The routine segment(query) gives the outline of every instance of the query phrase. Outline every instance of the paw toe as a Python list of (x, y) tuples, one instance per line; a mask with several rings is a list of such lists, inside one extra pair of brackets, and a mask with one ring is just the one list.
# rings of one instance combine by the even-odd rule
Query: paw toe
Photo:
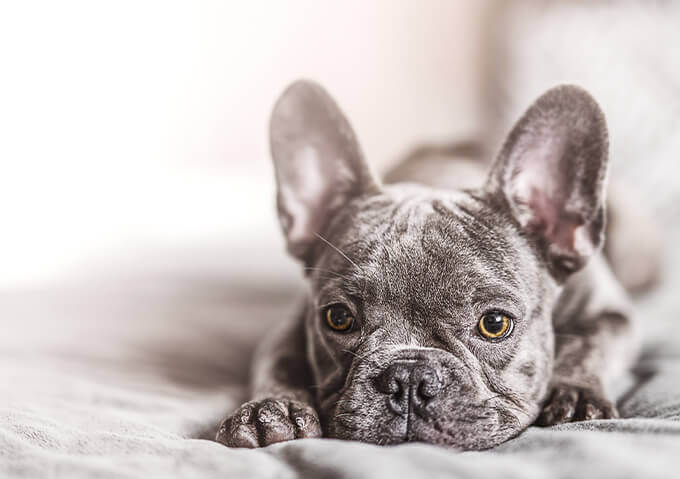
[(267, 445), (279, 442), (290, 440), (295, 438), (295, 429), (282, 405), (274, 401), (267, 401), (263, 403), (258, 412), (257, 419), (257, 427), (260, 433), (262, 445)]
[(319, 419), (315, 411), (308, 407), (297, 404), (291, 405), (290, 416), (291, 420), (295, 426), (295, 438), (304, 438), (321, 437), (321, 428)]
[(602, 397), (600, 397), (591, 393), (585, 392), (582, 396), (577, 419), (580, 420), (591, 420), (617, 418), (618, 414), (616, 408), (613, 403)]
[(216, 436), (216, 441), (229, 447), (248, 448), (255, 448), (259, 446), (258, 435), (255, 427), (251, 424), (242, 424), (240, 415), (234, 415), (224, 421), (220, 427)]
[(581, 416), (585, 420), (592, 420), (599, 419), (603, 418), (604, 414), (600, 408), (595, 405), (587, 402), (583, 408), (583, 412)]
[(572, 420), (574, 416), (578, 399), (578, 393), (570, 389), (560, 387), (555, 389), (551, 397), (544, 407), (542, 412), (537, 422), (539, 425), (548, 426), (568, 422)]

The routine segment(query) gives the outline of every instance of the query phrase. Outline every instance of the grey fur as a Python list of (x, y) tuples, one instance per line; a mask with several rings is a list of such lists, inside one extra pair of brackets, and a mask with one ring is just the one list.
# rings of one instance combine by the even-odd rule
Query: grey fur
[[(478, 178), (475, 186), (461, 184), (454, 161), (418, 184), (399, 183), (380, 185), (370, 174), (350, 125), (328, 94), (317, 85), (303, 80), (289, 87), (275, 106), (271, 123), (271, 141), (277, 181), (279, 215), (290, 252), (305, 264), (309, 287), (298, 317), (260, 345), (254, 366), (253, 399), (225, 420), (216, 439), (229, 446), (254, 447), (294, 438), (324, 436), (386, 444), (421, 441), (465, 449), (486, 449), (515, 436), (535, 421), (547, 425), (568, 421), (616, 416), (616, 410), (607, 393), (607, 382), (625, 368), (631, 329), (629, 302), (600, 252), (604, 230), (604, 191), (607, 162), (607, 130), (600, 108), (584, 90), (570, 86), (557, 87), (540, 97), (512, 130), (486, 179), (466, 163), (464, 179)], [(508, 338), (494, 343), (483, 338), (476, 327), (480, 317), (490, 310), (500, 310), (514, 318), (514, 328)], [(325, 306), (344, 303), (358, 324), (349, 334), (332, 331), (322, 320)], [(410, 167), (404, 170), (423, 172), (433, 165), (423, 158), (422, 169)], [(397, 171), (388, 177), (402, 179)]]

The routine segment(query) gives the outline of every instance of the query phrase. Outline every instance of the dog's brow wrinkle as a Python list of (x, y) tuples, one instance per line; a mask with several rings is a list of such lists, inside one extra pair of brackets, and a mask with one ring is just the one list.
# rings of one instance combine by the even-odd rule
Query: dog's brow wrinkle
[(347, 276), (332, 270), (316, 267), (304, 267), (304, 270), (308, 271), (312, 271), (331, 274), (335, 275), (340, 278), (347, 280), (351, 279)]
[(520, 313), (524, 313), (524, 309), (514, 293), (504, 285), (493, 285), (489, 286), (481, 286), (474, 289), (471, 300), (476, 303), (481, 303), (503, 300), (508, 302), (521, 310)]

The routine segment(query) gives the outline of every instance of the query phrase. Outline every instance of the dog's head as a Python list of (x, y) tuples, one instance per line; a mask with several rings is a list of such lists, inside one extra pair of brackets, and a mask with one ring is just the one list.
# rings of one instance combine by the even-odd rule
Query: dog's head
[(306, 310), (307, 352), (318, 392), (318, 408), (329, 436), (385, 444), (416, 440), (468, 449), (485, 449), (516, 435), (534, 421), (551, 376), (554, 344), (551, 314), (562, 281), (580, 268), (601, 244), (604, 224), (603, 188), (607, 159), (607, 131), (601, 110), (584, 90), (566, 85), (551, 90), (538, 99), (510, 132), (485, 183), (476, 191), (443, 191), (410, 185), (381, 186), (369, 172), (350, 124), (324, 89), (307, 81), (291, 85), (276, 103), (271, 122), (271, 145), (277, 179), (279, 216), (290, 253), (304, 263), (310, 288)]

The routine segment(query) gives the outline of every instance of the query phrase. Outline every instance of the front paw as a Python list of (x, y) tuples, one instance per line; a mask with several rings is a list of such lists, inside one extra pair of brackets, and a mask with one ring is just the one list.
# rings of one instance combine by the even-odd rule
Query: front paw
[(540, 426), (548, 426), (576, 421), (617, 418), (618, 414), (615, 406), (602, 392), (595, 388), (580, 387), (569, 385), (557, 385), (553, 389), (536, 422)]
[(223, 421), (216, 436), (216, 441), (230, 447), (256, 448), (266, 446), (275, 443), (300, 438), (321, 437), (321, 427), (317, 413), (312, 407), (303, 402), (286, 399), (267, 398), (262, 400), (251, 401), (244, 404)]

